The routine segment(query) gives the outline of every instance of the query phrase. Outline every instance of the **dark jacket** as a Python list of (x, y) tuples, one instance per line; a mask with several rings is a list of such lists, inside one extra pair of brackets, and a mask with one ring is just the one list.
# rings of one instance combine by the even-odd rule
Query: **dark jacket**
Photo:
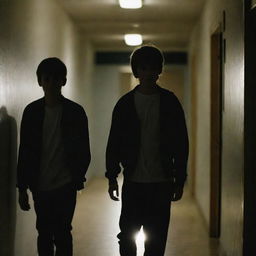
[[(64, 145), (66, 166), (71, 170), (72, 179), (77, 191), (83, 188), (83, 182), (86, 180), (85, 175), (91, 159), (89, 142), (88, 123), (86, 114), (83, 108), (76, 103), (63, 97), (62, 96), (63, 113), (62, 111), (61, 127), (62, 137)], [(32, 191), (36, 190), (38, 182), (38, 178), (39, 174), (42, 144), (43, 125), (45, 105), (45, 99), (42, 98), (27, 105), (23, 113), (20, 132), (20, 142), (17, 171), (17, 186), (21, 191), (28, 188)]]
[[(108, 140), (106, 155), (106, 171), (105, 175), (108, 179), (112, 180), (116, 179), (121, 170), (120, 163), (124, 169), (124, 178), (128, 177), (132, 173), (136, 166), (140, 145), (140, 123), (136, 111), (134, 100), (134, 94), (137, 89), (137, 87), (125, 95), (118, 101), (113, 111), (111, 128)], [(187, 166), (188, 152), (188, 138), (183, 109), (175, 95), (171, 92), (158, 86), (160, 97), (160, 147), (163, 167), (166, 172), (172, 172), (172, 175), (177, 184), (183, 186), (186, 179), (187, 174), (186, 170)]]

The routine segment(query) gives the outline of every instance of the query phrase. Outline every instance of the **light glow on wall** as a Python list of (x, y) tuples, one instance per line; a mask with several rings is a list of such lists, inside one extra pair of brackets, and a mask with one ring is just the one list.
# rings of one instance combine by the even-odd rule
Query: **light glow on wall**
[(126, 44), (130, 46), (137, 46), (142, 44), (142, 36), (139, 34), (125, 34), (124, 39)]
[(256, 6), (256, 0), (252, 0), (251, 3), (251, 9), (255, 8)]
[(142, 0), (119, 0), (119, 4), (121, 8), (130, 9), (137, 9), (142, 7)]

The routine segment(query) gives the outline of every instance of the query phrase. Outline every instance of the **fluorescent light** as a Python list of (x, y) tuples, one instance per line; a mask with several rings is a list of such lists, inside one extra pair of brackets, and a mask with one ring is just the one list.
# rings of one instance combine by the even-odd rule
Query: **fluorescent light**
[(134, 46), (141, 45), (142, 43), (142, 36), (139, 34), (125, 34), (124, 39), (126, 44), (130, 46)]
[(142, 0), (119, 0), (119, 4), (121, 8), (131, 9), (135, 9), (143, 7), (142, 6)]

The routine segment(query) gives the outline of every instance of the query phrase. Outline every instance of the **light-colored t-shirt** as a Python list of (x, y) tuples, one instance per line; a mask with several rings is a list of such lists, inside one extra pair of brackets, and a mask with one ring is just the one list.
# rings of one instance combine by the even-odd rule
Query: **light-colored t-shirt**
[(150, 183), (153, 182), (164, 182), (170, 180), (170, 177), (166, 177), (166, 172), (164, 172), (161, 161), (160, 148), (160, 118), (159, 114), (160, 102), (160, 97), (159, 93), (148, 95), (135, 91), (135, 105), (138, 117), (140, 121), (141, 135), (140, 147), (137, 165), (135, 170), (131, 176), (130, 180), (136, 182)]
[(71, 180), (71, 175), (70, 170), (66, 167), (64, 159), (64, 148), (62, 140), (61, 129), (62, 105), (58, 105), (54, 107), (45, 107), (45, 113), (43, 125), (43, 136), (42, 149), (41, 160), (39, 181), (39, 185), (38, 189), (44, 191), (52, 190), (62, 186), (70, 182)]

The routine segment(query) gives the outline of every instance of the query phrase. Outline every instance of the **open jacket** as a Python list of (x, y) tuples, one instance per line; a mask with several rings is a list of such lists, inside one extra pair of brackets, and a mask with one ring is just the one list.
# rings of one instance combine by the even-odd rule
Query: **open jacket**
[[(121, 170), (120, 163), (123, 168), (124, 179), (128, 178), (134, 170), (136, 166), (140, 147), (140, 132), (141, 134), (140, 123), (136, 111), (134, 99), (134, 94), (138, 87), (126, 94), (118, 101), (113, 110), (112, 121), (106, 152), (106, 171), (105, 175), (108, 179), (112, 180), (116, 179)], [(160, 149), (163, 169), (167, 172), (171, 172), (173, 179), (178, 186), (183, 186), (187, 176), (188, 142), (188, 138), (183, 109), (176, 96), (171, 92), (158, 86), (158, 88), (160, 95)]]
[[(45, 99), (42, 98), (27, 105), (23, 113), (20, 132), (20, 141), (17, 171), (17, 186), (20, 190), (24, 190), (28, 188), (32, 191), (36, 190), (37, 188), (40, 167), (42, 144), (43, 125), (45, 106)], [(66, 166), (71, 170), (72, 180), (77, 190), (83, 189), (83, 182), (85, 182), (85, 175), (91, 159), (89, 142), (88, 123), (86, 114), (83, 108), (76, 103), (63, 97), (62, 100), (63, 109), (61, 123), (61, 135), (63, 140), (65, 156)]]

